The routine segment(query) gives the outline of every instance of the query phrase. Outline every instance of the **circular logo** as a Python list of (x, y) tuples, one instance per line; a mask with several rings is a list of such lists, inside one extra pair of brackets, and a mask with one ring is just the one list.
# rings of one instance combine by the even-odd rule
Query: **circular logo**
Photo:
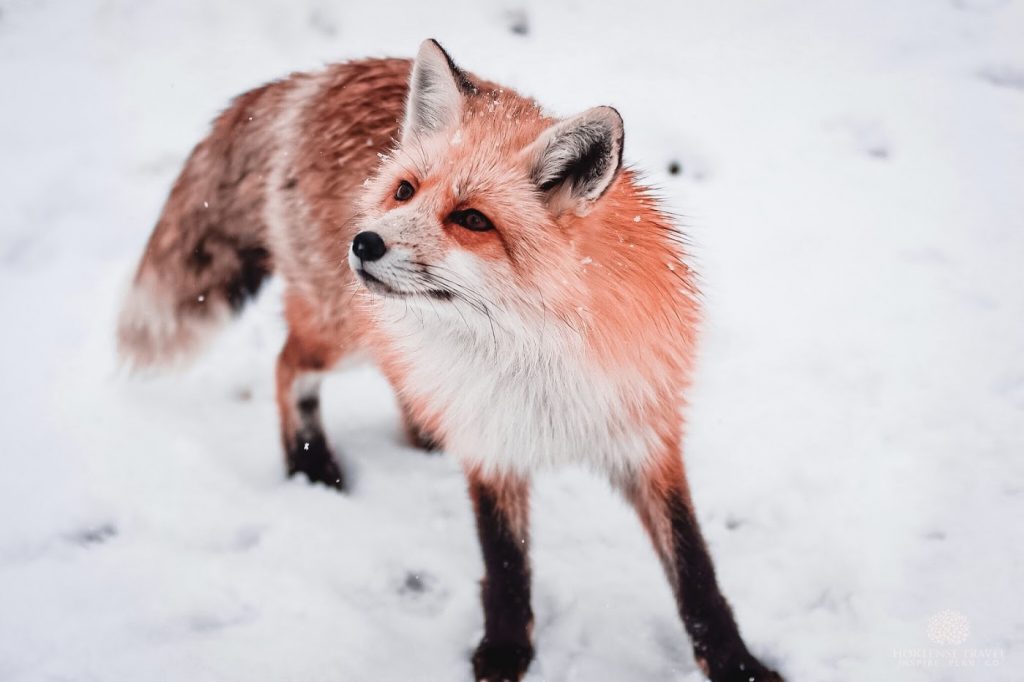
[(967, 617), (959, 611), (946, 609), (938, 612), (929, 618), (927, 625), (927, 636), (932, 643), (942, 645), (959, 645), (965, 643), (970, 633), (970, 623)]

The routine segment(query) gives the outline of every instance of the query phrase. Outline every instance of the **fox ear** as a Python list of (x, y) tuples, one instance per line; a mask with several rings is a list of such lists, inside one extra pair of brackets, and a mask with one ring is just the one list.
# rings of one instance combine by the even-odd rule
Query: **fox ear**
[(574, 205), (577, 212), (584, 211), (608, 189), (621, 167), (624, 134), (622, 118), (613, 107), (603, 106), (590, 109), (574, 117), (558, 123), (545, 130), (526, 150), (531, 168), (532, 180), (541, 191), (547, 193), (549, 204), (556, 203), (556, 213), (567, 207), (566, 203)]
[(463, 95), (474, 94), (475, 88), (464, 72), (460, 70), (436, 40), (428, 39), (422, 43), (412, 67), (404, 119), (401, 129), (401, 137), (403, 142), (412, 136), (434, 133), (443, 130), (457, 122), (461, 114)]

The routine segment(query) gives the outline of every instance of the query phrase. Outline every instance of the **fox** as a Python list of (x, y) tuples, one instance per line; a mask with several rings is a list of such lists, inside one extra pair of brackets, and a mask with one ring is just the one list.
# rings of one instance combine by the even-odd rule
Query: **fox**
[(693, 371), (701, 313), (700, 295), (682, 231), (636, 170), (623, 164), (624, 123), (616, 108), (600, 106), (560, 119), (526, 96), (461, 69), (436, 40), (424, 40), (414, 60), (389, 58), (349, 61), (274, 81), (240, 95), (216, 118), (208, 135), (192, 151), (172, 188), (138, 265), (117, 322), (118, 351), (133, 367), (172, 367), (193, 358), (216, 330), (239, 312), (272, 274), (282, 279), (287, 338), (276, 362), (276, 396), (286, 471), (346, 492), (344, 467), (324, 435), (319, 396), (321, 379), (348, 357), (370, 358), (393, 387), (412, 443), (453, 456), (467, 480), (485, 572), (481, 585), (484, 633), (470, 660), (476, 681), (522, 680), (534, 656), (529, 533), (529, 481), (541, 471), (576, 464), (606, 478), (635, 509), (662, 565), (699, 667), (712, 682), (781, 682), (782, 676), (750, 653), (719, 585), (690, 494), (682, 452), (685, 395)]

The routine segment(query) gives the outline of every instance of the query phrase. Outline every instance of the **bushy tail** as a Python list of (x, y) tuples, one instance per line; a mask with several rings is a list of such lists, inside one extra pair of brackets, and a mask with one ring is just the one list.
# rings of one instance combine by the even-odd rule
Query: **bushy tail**
[(118, 324), (118, 346), (121, 357), (137, 368), (171, 364), (185, 360), (201, 347), (206, 339), (252, 297), (273, 268), (268, 245), (264, 215), (266, 165), (274, 147), (262, 127), (253, 123), (257, 111), (265, 119), (267, 86), (240, 96), (216, 121), (209, 136), (195, 148), (174, 186), (143, 255), (121, 311)]

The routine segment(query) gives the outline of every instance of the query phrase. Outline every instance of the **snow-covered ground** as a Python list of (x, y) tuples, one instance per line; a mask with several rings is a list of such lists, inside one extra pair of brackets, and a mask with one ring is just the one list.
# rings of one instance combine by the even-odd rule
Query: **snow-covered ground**
[[(482, 628), (476, 581), (482, 571), (464, 483), (452, 461), (405, 447), (389, 387), (373, 369), (353, 368), (327, 382), (324, 404), (330, 435), (344, 450), (355, 488), (348, 497), (282, 476), (272, 384), (273, 360), (283, 336), (279, 287), (273, 287), (188, 373), (145, 380), (125, 376), (113, 361), (112, 326), (118, 299), (175, 173), (213, 115), (236, 93), (291, 70), (364, 55), (411, 55), (422, 38), (435, 35), (465, 67), (523, 90), (564, 115), (602, 102), (618, 107), (627, 122), (627, 158), (645, 170), (686, 224), (706, 292), (708, 323), (691, 409), (687, 455), (698, 508), (727, 593), (750, 645), (795, 680), (1021, 680), (1024, 661), (1024, 124), (1024, 3), (1002, 0), (799, 2), (435, 2), (8, 0), (0, 3), (0, 457), (0, 680), (365, 680), (377, 682), (470, 680), (467, 658)], [(537, 657), (528, 680), (699, 680), (667, 587), (638, 522), (604, 482), (574, 470), (540, 477), (533, 505)]]

